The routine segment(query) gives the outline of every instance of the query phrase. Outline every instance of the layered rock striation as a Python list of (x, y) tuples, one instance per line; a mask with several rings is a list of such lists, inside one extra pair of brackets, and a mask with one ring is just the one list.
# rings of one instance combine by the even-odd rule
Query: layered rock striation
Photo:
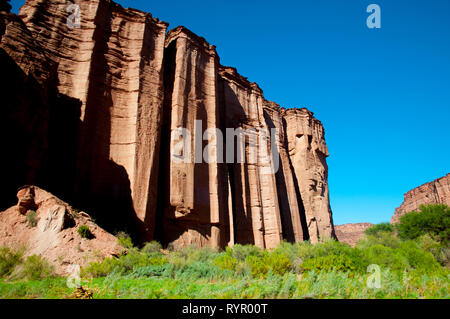
[(445, 204), (450, 206), (450, 173), (445, 176), (437, 179), (433, 181), (422, 185), (407, 192), (404, 196), (404, 201), (400, 207), (396, 208), (395, 212), (391, 219), (391, 224), (396, 223), (400, 220), (400, 217), (410, 212), (417, 211), (421, 205), (432, 204)]
[(355, 246), (359, 240), (363, 238), (366, 230), (374, 225), (370, 223), (348, 223), (350, 224), (335, 225), (335, 232), (337, 239), (341, 242), (346, 243), (352, 246)]
[[(23, 132), (27, 127), (15, 113), (18, 107), (26, 109), (36, 126), (21, 147), (28, 151), (36, 149), (32, 155), (16, 154), (22, 163), (12, 171), (24, 174), (12, 184), (37, 184), (95, 214), (96, 220), (110, 231), (126, 228), (140, 241), (157, 240), (176, 246), (192, 245), (222, 247), (236, 243), (257, 245), (266, 248), (274, 247), (284, 240), (293, 241), (310, 240), (314, 242), (335, 236), (329, 200), (327, 157), (328, 153), (323, 125), (306, 109), (283, 109), (278, 104), (266, 100), (260, 87), (239, 74), (235, 68), (222, 66), (216, 48), (184, 27), (179, 27), (167, 32), (168, 24), (138, 10), (125, 9), (109, 0), (92, 0), (73, 3), (62, 0), (28, 0), (19, 12), (23, 21), (11, 14), (2, 14), (0, 21), (2, 58), (23, 73), (39, 66), (38, 74), (32, 73), (32, 77), (39, 85), (30, 89), (40, 95), (32, 107), (27, 96), (21, 99), (13, 94), (8, 102), (8, 115), (16, 132)], [(30, 84), (23, 79), (11, 85), (11, 92), (16, 92)], [(79, 11), (79, 25), (69, 23)], [(2, 187), (7, 188), (12, 181), (4, 181)]]

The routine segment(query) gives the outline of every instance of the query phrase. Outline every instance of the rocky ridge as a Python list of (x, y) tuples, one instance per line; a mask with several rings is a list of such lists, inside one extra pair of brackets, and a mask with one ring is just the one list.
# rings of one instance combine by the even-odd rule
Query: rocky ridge
[(450, 206), (450, 173), (445, 176), (437, 179), (431, 182), (426, 183), (407, 192), (404, 196), (404, 202), (396, 209), (394, 214), (391, 219), (391, 224), (397, 223), (401, 217), (407, 213), (419, 210), (420, 205), (431, 204), (445, 204)]

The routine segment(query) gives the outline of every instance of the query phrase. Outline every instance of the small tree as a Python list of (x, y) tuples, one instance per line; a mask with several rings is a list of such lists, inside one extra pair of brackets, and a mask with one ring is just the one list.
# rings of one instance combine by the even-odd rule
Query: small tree
[(3, 11), (10, 12), (10, 11), (12, 8), (13, 7), (9, 4), (10, 0), (0, 0), (0, 11)]
[(421, 205), (418, 212), (411, 212), (401, 217), (399, 222), (396, 226), (399, 237), (403, 239), (415, 239), (425, 234), (429, 234), (434, 238), (447, 244), (450, 239), (450, 208), (445, 205)]
[(365, 230), (365, 234), (368, 235), (375, 235), (380, 232), (392, 232), (393, 230), (393, 226), (389, 223), (381, 223), (372, 226), (369, 228)]

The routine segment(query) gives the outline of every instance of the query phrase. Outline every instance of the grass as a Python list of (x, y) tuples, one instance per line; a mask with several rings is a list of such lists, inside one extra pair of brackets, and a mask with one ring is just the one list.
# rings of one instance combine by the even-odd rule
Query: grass
[[(144, 249), (131, 248), (128, 253), (117, 258), (109, 258), (99, 263), (93, 263), (82, 270), (82, 287), (88, 287), (94, 294), (94, 298), (105, 299), (119, 298), (132, 299), (150, 298), (155, 299), (178, 299), (257, 298), (350, 298), (354, 299), (383, 298), (428, 298), (449, 299), (450, 273), (448, 268), (441, 266), (432, 255), (421, 248), (419, 241), (403, 241), (397, 246), (392, 238), (383, 235), (382, 239), (368, 236), (354, 248), (347, 245), (333, 241), (312, 245), (308, 243), (289, 244), (284, 242), (276, 249), (269, 251), (263, 251), (255, 247), (238, 245), (223, 252), (219, 252), (211, 249), (198, 249), (188, 247), (180, 251), (173, 251), (165, 255), (158, 250), (159, 246), (155, 242)], [(0, 298), (44, 298), (48, 299), (73, 297), (74, 289), (67, 286), (66, 278), (42, 276), (42, 280), (36, 280), (39, 276), (17, 278), (5, 275), (0, 281)], [(370, 288), (367, 283), (372, 273), (366, 271), (366, 266), (376, 261), (380, 268), (380, 288)], [(378, 251), (382, 247), (388, 250), (390, 254), (383, 254)], [(27, 259), (18, 264), (25, 266)], [(16, 256), (8, 250), (8, 256)], [(37, 273), (45, 273), (38, 267)], [(46, 263), (34, 261), (40, 265)]]

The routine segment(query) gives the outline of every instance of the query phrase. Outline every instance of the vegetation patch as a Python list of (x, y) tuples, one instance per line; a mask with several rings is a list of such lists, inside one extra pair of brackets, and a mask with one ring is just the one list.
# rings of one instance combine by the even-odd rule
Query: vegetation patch
[(78, 234), (79, 234), (81, 238), (90, 239), (94, 238), (94, 236), (90, 230), (88, 226), (84, 225), (83, 225), (78, 228)]
[[(401, 220), (399, 225), (391, 229), (385, 225), (375, 225), (355, 247), (332, 240), (315, 244), (304, 242), (294, 244), (283, 242), (275, 249), (265, 250), (249, 245), (234, 245), (221, 252), (212, 248), (185, 247), (179, 250), (164, 251), (158, 242), (148, 243), (141, 248), (134, 247), (129, 236), (122, 235), (122, 244), (127, 247), (126, 253), (94, 263), (82, 268), (83, 291), (67, 288), (66, 279), (54, 276), (51, 268), (42, 257), (34, 256), (24, 259), (21, 252), (3, 247), (0, 252), (0, 298), (214, 298), (350, 298), (354, 299), (369, 298), (449, 298), (450, 274), (448, 266), (449, 248), (442, 229), (425, 217), (429, 226), (425, 231), (416, 229), (423, 226), (425, 222), (417, 222), (415, 218)], [(372, 288), (366, 283), (375, 273), (367, 269), (374, 269), (380, 281), (380, 288)], [(444, 222), (446, 209), (432, 209), (433, 213), (438, 215), (437, 220)], [(407, 229), (406, 235), (401, 236), (397, 229)]]

